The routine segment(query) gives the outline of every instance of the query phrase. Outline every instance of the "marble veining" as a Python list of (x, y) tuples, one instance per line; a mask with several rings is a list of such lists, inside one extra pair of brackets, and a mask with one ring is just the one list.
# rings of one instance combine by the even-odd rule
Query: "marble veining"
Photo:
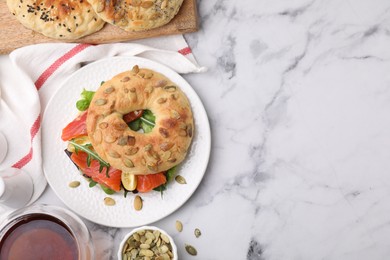
[[(188, 202), (171, 215), (153, 224), (166, 230), (177, 242), (180, 259), (312, 260), (317, 259), (388, 259), (390, 252), (390, 10), (390, 2), (383, 0), (335, 1), (304, 0), (282, 1), (251, 0), (243, 1), (198, 0), (200, 19), (200, 31), (185, 36), (198, 62), (208, 68), (208, 72), (184, 76), (201, 98), (208, 114), (212, 130), (212, 152), (207, 172), (199, 187)], [(115, 259), (119, 243), (128, 230), (105, 227), (86, 221), (96, 247), (97, 259)], [(50, 189), (41, 197), (40, 202), (61, 204)], [(184, 244), (191, 244), (199, 250), (196, 257), (189, 256), (184, 249)], [(185, 229), (180, 233), (175, 230), (175, 220), (181, 220)], [(196, 227), (202, 231), (201, 237), (196, 238), (193, 232)]]

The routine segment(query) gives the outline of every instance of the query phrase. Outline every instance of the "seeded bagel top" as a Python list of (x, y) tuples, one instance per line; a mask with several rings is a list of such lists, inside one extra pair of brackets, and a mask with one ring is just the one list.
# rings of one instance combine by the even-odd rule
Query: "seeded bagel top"
[[(88, 110), (87, 123), (87, 131), (91, 142), (97, 153), (113, 167), (132, 174), (151, 174), (167, 170), (183, 161), (192, 139), (194, 129), (192, 112), (188, 99), (178, 86), (163, 75), (148, 69), (140, 69), (136, 66), (131, 70), (121, 73), (101, 85), (95, 94)], [(123, 115), (136, 110), (146, 110), (152, 111), (156, 117), (154, 129), (148, 133), (142, 133), (131, 130), (123, 120)]]

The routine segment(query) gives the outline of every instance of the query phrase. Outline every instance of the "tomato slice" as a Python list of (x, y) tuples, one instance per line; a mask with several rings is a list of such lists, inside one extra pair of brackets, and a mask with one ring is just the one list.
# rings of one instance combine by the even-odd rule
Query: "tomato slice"
[(83, 173), (90, 177), (96, 182), (102, 184), (115, 191), (120, 191), (121, 187), (121, 171), (112, 167), (109, 168), (108, 176), (107, 178), (106, 170), (108, 169), (104, 168), (100, 173), (99, 171), (100, 167), (100, 163), (96, 160), (92, 159), (89, 167), (87, 164), (87, 157), (88, 157), (87, 153), (78, 150), (78, 154), (72, 152), (71, 159), (79, 168)]
[(62, 130), (62, 134), (61, 138), (63, 141), (67, 141), (80, 136), (87, 135), (87, 129), (86, 124), (87, 112), (84, 112), (81, 114), (71, 122)]
[(127, 123), (129, 123), (137, 119), (142, 116), (143, 112), (143, 110), (137, 110), (135, 111), (130, 112), (127, 114), (123, 115), (123, 120)]
[(163, 171), (159, 173), (146, 175), (137, 175), (137, 188), (136, 188), (138, 191), (143, 193), (148, 192), (157, 187), (165, 183), (166, 183), (166, 177)]

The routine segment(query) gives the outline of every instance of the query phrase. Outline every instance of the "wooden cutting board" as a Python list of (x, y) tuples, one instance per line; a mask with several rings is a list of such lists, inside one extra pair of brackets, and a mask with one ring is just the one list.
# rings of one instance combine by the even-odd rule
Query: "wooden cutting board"
[[(159, 28), (154, 29), (142, 32), (127, 32), (121, 29), (107, 23), (102, 30), (72, 42), (78, 42), (95, 44), (104, 43), (118, 42), (174, 34), (180, 34), (198, 31), (198, 17), (197, 13), (196, 0), (184, 0), (179, 12), (171, 22)], [(26, 28), (18, 22), (14, 16), (9, 11), (5, 0), (0, 0), (0, 54), (6, 54), (17, 48), (32, 44), (54, 42), (62, 42), (44, 36)]]

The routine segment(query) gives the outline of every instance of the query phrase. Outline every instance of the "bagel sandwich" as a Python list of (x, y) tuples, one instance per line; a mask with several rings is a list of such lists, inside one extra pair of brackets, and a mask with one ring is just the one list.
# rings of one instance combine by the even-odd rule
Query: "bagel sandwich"
[(103, 83), (96, 91), (83, 90), (82, 97), (76, 104), (79, 110), (83, 110), (80, 115), (63, 129), (62, 139), (68, 142), (67, 151), (71, 159), (84, 175), (88, 176), (93, 181), (110, 190), (117, 191), (121, 190), (145, 192), (155, 189), (162, 191), (166, 188), (166, 184), (174, 177), (176, 166), (186, 158), (194, 133), (194, 125), (192, 112), (190, 104), (186, 96), (179, 86), (163, 75), (150, 69), (140, 68), (136, 65), (130, 70), (118, 74), (111, 79)]

